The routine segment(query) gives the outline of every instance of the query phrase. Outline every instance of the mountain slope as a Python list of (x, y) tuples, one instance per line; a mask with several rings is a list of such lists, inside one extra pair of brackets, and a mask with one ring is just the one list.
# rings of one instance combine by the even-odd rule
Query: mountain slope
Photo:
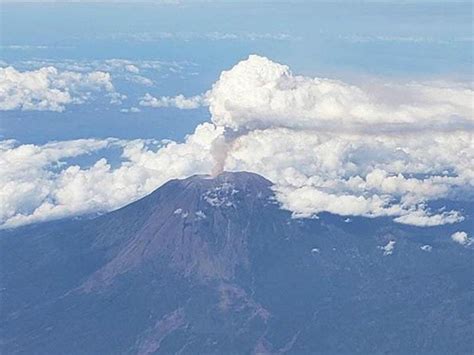
[[(292, 219), (290, 213), (280, 209), (274, 198), (270, 182), (253, 173), (222, 173), (216, 178), (198, 176), (169, 182), (148, 196), (119, 210), (91, 220), (60, 221), (0, 232), (2, 302), (1, 348), (4, 353), (111, 353), (348, 353), (405, 353), (409, 352), (456, 353), (473, 352), (473, 248), (457, 245), (449, 239), (452, 227), (419, 228), (396, 225), (388, 219), (355, 218), (350, 222), (339, 216), (322, 213), (318, 219)], [(467, 220), (462, 227), (469, 228), (471, 223)]]

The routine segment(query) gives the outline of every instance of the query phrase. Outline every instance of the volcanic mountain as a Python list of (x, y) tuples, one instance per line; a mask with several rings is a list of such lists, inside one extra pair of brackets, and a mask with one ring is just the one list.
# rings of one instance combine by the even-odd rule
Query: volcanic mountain
[(93, 219), (66, 220), (39, 224), (0, 232), (1, 280), (1, 351), (5, 354), (25, 353), (44, 354), (182, 354), (365, 353), (472, 353), (474, 346), (472, 325), (474, 320), (473, 247), (455, 244), (449, 237), (453, 227), (420, 228), (399, 225), (386, 218), (347, 218), (324, 213), (313, 219), (295, 219), (277, 203), (269, 181), (254, 173), (222, 173), (218, 177), (200, 176), (170, 181), (148, 196), (120, 209)]

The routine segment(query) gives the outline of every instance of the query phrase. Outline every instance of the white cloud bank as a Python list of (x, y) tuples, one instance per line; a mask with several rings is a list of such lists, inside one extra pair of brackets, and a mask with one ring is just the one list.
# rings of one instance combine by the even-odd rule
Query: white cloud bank
[[(146, 86), (152, 86), (156, 84), (150, 77), (166, 78), (173, 75), (178, 77), (182, 77), (195, 74), (196, 64), (189, 61), (172, 61), (150, 60), (133, 60), (117, 58), (112, 58), (103, 60), (91, 60), (63, 59), (59, 60), (49, 59), (43, 59), (15, 61), (15, 68), (23, 70), (37, 70), (46, 67), (54, 67), (59, 71), (68, 71), (86, 73), (98, 71), (109, 73), (113, 76), (114, 80), (127, 81), (136, 84)], [(4, 66), (8, 66), (4, 62)]]
[(114, 90), (110, 75), (106, 72), (96, 71), (88, 73), (82, 73), (70, 71), (60, 71), (54, 67), (50, 66), (41, 68), (37, 70), (21, 72), (12, 67), (0, 68), (0, 110), (26, 110), (55, 111), (59, 112), (63, 111), (68, 104), (81, 103), (87, 100), (92, 91), (102, 91), (113, 92)]
[[(83, 213), (111, 210), (128, 203), (150, 192), (171, 178), (181, 178), (197, 173), (210, 173), (218, 166), (230, 171), (241, 170), (256, 172), (273, 181), (278, 200), (297, 217), (309, 217), (323, 211), (347, 216), (356, 215), (372, 217), (391, 216), (400, 223), (422, 226), (432, 226), (461, 221), (464, 217), (457, 211), (428, 209), (428, 202), (442, 198), (451, 199), (473, 192), (474, 180), (474, 143), (472, 133), (472, 108), (473, 90), (465, 85), (447, 82), (394, 84), (387, 83), (364, 87), (358, 87), (334, 80), (296, 76), (286, 67), (259, 56), (251, 56), (223, 74), (207, 93), (198, 97), (210, 106), (213, 122), (200, 125), (183, 143), (167, 142), (158, 150), (148, 141), (88, 140), (52, 143), (41, 146), (21, 145), (9, 141), (0, 146), (0, 221), (6, 227)], [(113, 146), (121, 146), (123, 162), (115, 168), (102, 159), (86, 169), (76, 166), (63, 167), (57, 163), (70, 157)], [(168, 98), (167, 105), (177, 105), (175, 98)]]
[[(142, 140), (125, 141), (116, 139), (108, 139), (102, 140), (90, 139), (48, 143), (44, 145), (18, 145), (13, 141), (3, 141), (0, 145), (0, 219), (2, 227), (12, 227), (35, 222), (88, 213), (108, 211), (117, 208), (145, 195), (172, 178), (183, 178), (196, 173), (206, 173), (212, 165), (208, 142), (213, 140), (220, 131), (210, 124), (206, 124), (197, 128), (195, 134), (187, 138), (184, 144), (169, 142), (164, 143)], [(122, 163), (114, 168), (104, 159), (100, 159), (89, 167), (81, 167), (77, 165), (64, 166), (64, 160), (114, 147), (122, 149)], [(157, 146), (162, 148), (156, 151)]]

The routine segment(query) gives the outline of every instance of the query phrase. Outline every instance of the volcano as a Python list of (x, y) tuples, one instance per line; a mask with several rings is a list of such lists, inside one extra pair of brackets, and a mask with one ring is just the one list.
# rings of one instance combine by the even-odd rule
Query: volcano
[(474, 346), (472, 327), (474, 318), (473, 247), (455, 244), (449, 237), (453, 226), (421, 228), (397, 224), (387, 218), (343, 217), (325, 213), (311, 219), (296, 219), (277, 202), (270, 181), (258, 175), (245, 172), (224, 173), (216, 177), (198, 176), (168, 182), (146, 197), (120, 209), (96, 218), (71, 219), (38, 224), (0, 232), (1, 270), (1, 351), (5, 354), (27, 353), (36, 354), (235, 354), (394, 353), (472, 353)]

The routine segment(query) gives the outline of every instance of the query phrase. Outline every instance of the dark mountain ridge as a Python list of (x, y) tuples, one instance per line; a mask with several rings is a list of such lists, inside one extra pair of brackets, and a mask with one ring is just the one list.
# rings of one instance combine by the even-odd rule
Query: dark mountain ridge
[(474, 321), (472, 271), (473, 249), (452, 242), (449, 237), (453, 227), (420, 228), (397, 225), (387, 218), (353, 218), (348, 224), (343, 217), (322, 213), (318, 219), (295, 219), (275, 201), (270, 182), (255, 173), (222, 173), (218, 177), (200, 176), (170, 181), (148, 196), (116, 211), (88, 220), (52, 222), (0, 232), (2, 302), (1, 349), (3, 353), (71, 354), (166, 353), (306, 353), (468, 353), (473, 351), (472, 325)]
[(172, 181), (145, 198), (132, 204), (117, 212), (121, 218), (122, 214), (128, 215), (131, 209), (139, 210), (146, 219), (132, 237), (124, 242), (119, 253), (93, 276), (84, 286), (90, 288), (95, 286), (101, 287), (110, 279), (152, 258), (159, 257), (186, 277), (191, 276), (201, 279), (230, 279), (235, 276), (236, 270), (249, 262), (246, 248), (250, 216), (263, 212), (271, 203), (271, 183), (258, 175), (249, 173), (224, 173), (214, 179), (204, 176), (194, 176), (183, 181)]

